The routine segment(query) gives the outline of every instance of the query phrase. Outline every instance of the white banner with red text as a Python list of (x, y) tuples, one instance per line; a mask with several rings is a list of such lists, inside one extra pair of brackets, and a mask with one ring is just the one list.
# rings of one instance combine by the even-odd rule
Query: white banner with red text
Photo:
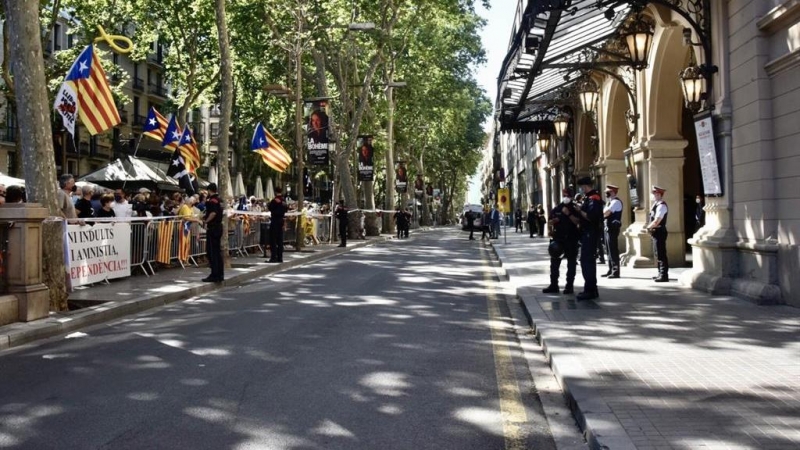
[(120, 222), (113, 223), (96, 223), (92, 225), (67, 225), (65, 258), (72, 287), (95, 283), (110, 279), (131, 276), (130, 255), (131, 227), (130, 223)]

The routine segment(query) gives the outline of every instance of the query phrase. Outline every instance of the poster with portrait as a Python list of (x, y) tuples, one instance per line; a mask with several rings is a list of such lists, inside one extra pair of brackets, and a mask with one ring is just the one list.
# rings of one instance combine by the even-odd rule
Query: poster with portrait
[(358, 161), (358, 181), (374, 181), (374, 149), (372, 144), (373, 140), (373, 136), (369, 135), (361, 135), (357, 137)]
[(408, 184), (408, 177), (406, 165), (404, 161), (399, 161), (395, 164), (396, 186), (396, 192), (403, 193), (407, 192)]
[(307, 137), (308, 161), (310, 165), (329, 165), (329, 145), (328, 130), (329, 118), (328, 99), (315, 99), (313, 100), (307, 100), (304, 105), (305, 117), (305, 130)]

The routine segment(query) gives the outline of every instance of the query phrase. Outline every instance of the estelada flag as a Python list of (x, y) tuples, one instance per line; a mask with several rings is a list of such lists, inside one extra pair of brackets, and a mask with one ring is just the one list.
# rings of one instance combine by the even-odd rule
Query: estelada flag
[(101, 64), (100, 58), (95, 54), (93, 45), (88, 45), (73, 63), (55, 99), (54, 108), (61, 116), (64, 127), (74, 136), (76, 118), (80, 118), (90, 135), (95, 135), (113, 127), (121, 122), (120, 116), (113, 98), (105, 72)]
[(170, 120), (167, 127), (163, 137), (162, 146), (168, 151), (174, 151), (179, 145), (181, 140), (182, 134), (181, 129), (176, 119), (176, 115), (173, 115)]
[(160, 222), (158, 229), (158, 244), (157, 248), (156, 261), (163, 264), (170, 264), (171, 258), (171, 253), (173, 240), (174, 224), (173, 220), (165, 220)]
[(152, 106), (148, 112), (148, 116), (143, 128), (143, 135), (156, 140), (159, 142), (163, 142), (165, 134), (167, 129), (168, 123), (167, 119)]
[(186, 124), (183, 131), (178, 148), (179, 151), (184, 160), (187, 170), (191, 173), (195, 173), (196, 169), (200, 167), (200, 157), (196, 142), (193, 137), (190, 127)]
[(286, 151), (264, 127), (260, 121), (256, 126), (251, 144), (251, 151), (260, 155), (264, 163), (278, 172), (285, 172), (288, 167), (292, 163), (292, 159)]
[(178, 251), (178, 259), (183, 262), (187, 262), (189, 260), (191, 240), (191, 221), (182, 220), (181, 231), (179, 236)]

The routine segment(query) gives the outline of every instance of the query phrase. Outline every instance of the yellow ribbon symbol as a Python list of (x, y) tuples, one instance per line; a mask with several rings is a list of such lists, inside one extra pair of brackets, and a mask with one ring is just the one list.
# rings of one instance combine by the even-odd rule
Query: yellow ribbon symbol
[[(102, 26), (98, 25), (97, 28), (100, 35), (94, 39), (94, 43), (98, 43), (103, 41), (106, 42), (113, 51), (119, 54), (128, 54), (132, 52), (133, 48), (133, 42), (127, 37), (123, 35), (108, 35)], [(117, 42), (123, 43), (125, 46), (120, 46)]]

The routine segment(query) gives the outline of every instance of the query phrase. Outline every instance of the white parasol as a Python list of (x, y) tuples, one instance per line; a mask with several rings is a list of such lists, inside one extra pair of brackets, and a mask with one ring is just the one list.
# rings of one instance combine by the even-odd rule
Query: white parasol
[(256, 180), (254, 195), (257, 199), (263, 199), (264, 197), (264, 193), (262, 180), (260, 176), (258, 176)]
[(12, 177), (2, 173), (0, 173), (0, 183), (7, 187), (16, 185), (25, 187), (25, 180), (23, 179)]
[(273, 182), (272, 178), (268, 178), (267, 181), (267, 185), (265, 195), (265, 200), (270, 200), (274, 198), (275, 196)]
[(208, 179), (209, 183), (211, 183), (218, 184), (218, 180), (217, 171), (216, 167), (213, 166), (209, 168), (209, 175)]
[(247, 195), (243, 180), (243, 177), (241, 172), (237, 172), (236, 179), (235, 190), (234, 192), (236, 197), (238, 198), (242, 196), (246, 196)]

